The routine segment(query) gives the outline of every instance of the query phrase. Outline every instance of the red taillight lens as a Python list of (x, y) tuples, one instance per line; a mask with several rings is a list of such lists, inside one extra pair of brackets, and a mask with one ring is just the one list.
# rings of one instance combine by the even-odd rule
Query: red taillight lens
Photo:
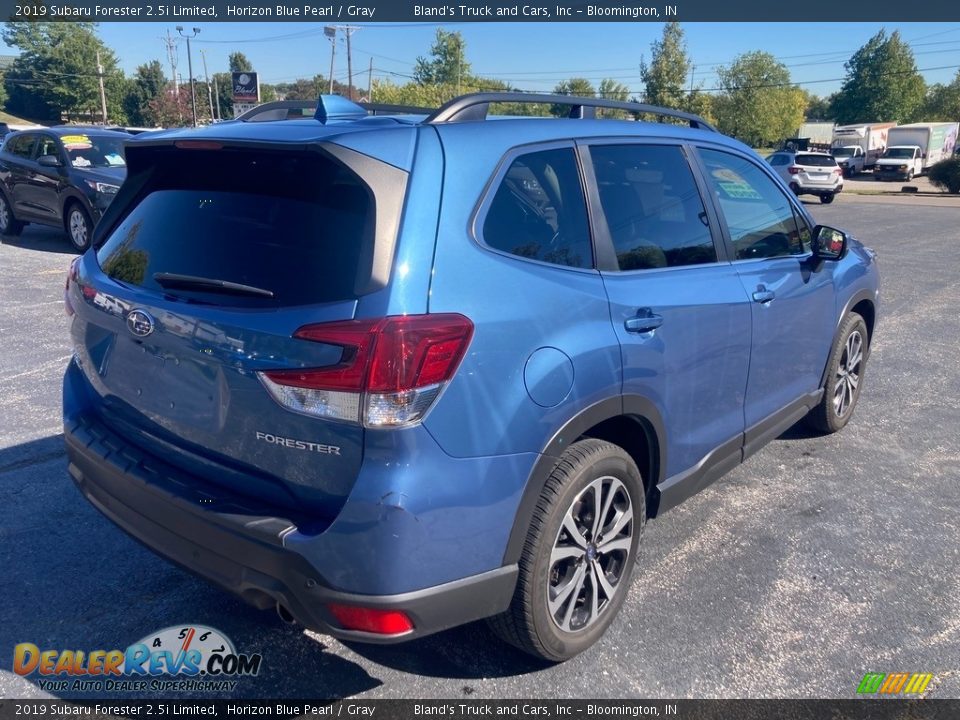
[(373, 633), (383, 635), (397, 635), (404, 634), (413, 630), (414, 626), (409, 617), (403, 611), (374, 609), (335, 604), (329, 604), (328, 608), (343, 629)]
[(374, 320), (346, 321), (305, 326), (294, 332), (294, 337), (341, 346), (344, 350), (341, 362), (335, 366), (320, 369), (269, 371), (265, 373), (273, 382), (304, 388), (388, 393), (409, 390), (446, 381), (452, 377), (472, 337), (473, 325), (465, 316), (454, 314), (386, 317)]
[(843, 171), (842, 168), (838, 167), (834, 169), (834, 173), (842, 175)]
[(472, 338), (473, 323), (460, 314), (427, 314), (307, 325), (297, 330), (294, 337), (343, 347), (341, 361), (336, 365), (322, 368), (265, 371), (261, 374), (268, 389), (282, 404), (298, 412), (359, 422), (356, 412), (362, 408), (366, 424), (373, 426), (391, 426), (408, 424), (420, 419), (436, 398), (441, 385), (452, 378)]
[(794, 166), (790, 166), (788, 169), (788, 173), (792, 175), (794, 175), (798, 174), (801, 170), (799, 167)]
[(400, 392), (447, 381), (452, 377), (472, 336), (473, 325), (465, 316), (453, 314), (390, 317), (384, 319), (377, 331), (365, 389), (370, 392), (387, 393)]

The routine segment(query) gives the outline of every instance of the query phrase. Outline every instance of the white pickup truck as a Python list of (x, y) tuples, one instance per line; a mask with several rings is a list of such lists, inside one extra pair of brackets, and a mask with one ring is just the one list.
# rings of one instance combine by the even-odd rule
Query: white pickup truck
[(836, 160), (843, 173), (843, 176), (848, 178), (861, 173), (866, 169), (866, 155), (860, 145), (853, 145), (851, 146), (833, 147), (830, 152)]

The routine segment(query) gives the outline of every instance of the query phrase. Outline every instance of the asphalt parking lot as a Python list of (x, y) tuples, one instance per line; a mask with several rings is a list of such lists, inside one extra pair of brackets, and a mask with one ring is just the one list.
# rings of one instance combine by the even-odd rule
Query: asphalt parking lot
[[(239, 681), (233, 696), (284, 698), (338, 697), (401, 698), (852, 697), (865, 672), (925, 672), (935, 676), (926, 693), (931, 698), (960, 698), (960, 282), (960, 199), (843, 195), (831, 206), (807, 205), (818, 221), (846, 228), (880, 252), (883, 307), (857, 415), (843, 432), (824, 439), (797, 426), (692, 500), (648, 524), (632, 588), (623, 611), (605, 638), (589, 652), (561, 666), (544, 665), (496, 642), (481, 622), (398, 647), (350, 645), (284, 625), (270, 612), (259, 612), (168, 564), (128, 538), (80, 497), (66, 473), (60, 422), (60, 376), (70, 354), (62, 297), (64, 275), (72, 254), (57, 231), (28, 228), (21, 238), (3, 238), (0, 247), (0, 498), (0, 698), (48, 697), (32, 678), (12, 673), (13, 645), (29, 641), (45, 649), (120, 649), (158, 629), (184, 623), (202, 623), (222, 630), (242, 652), (263, 654), (261, 673)], [(126, 693), (88, 693), (84, 697), (122, 696)]]

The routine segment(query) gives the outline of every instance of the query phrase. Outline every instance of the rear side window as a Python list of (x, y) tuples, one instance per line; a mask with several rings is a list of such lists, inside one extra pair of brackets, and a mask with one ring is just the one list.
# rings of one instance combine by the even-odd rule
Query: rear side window
[(621, 271), (717, 262), (717, 256), (703, 203), (684, 155), (679, 147), (654, 145), (599, 145), (590, 148), (601, 203)]
[(584, 197), (573, 148), (558, 148), (530, 153), (516, 158), (500, 181), (483, 221), (482, 241), (490, 247), (517, 256), (569, 267), (588, 268), (593, 266), (589, 227)]
[(798, 154), (796, 157), (796, 164), (799, 165), (811, 167), (836, 167), (836, 162), (833, 157), (824, 155), (802, 154)]
[(5, 150), (14, 155), (23, 158), (30, 159), (36, 135), (20, 135), (9, 139), (6, 143)]
[(767, 158), (768, 162), (773, 166), (782, 166), (790, 164), (790, 156), (783, 154), (775, 154)]
[[(295, 154), (189, 150), (180, 152), (170, 151), (155, 166), (140, 199), (96, 253), (103, 271), (119, 282), (197, 302), (238, 307), (289, 306), (342, 300), (354, 297), (363, 248), (373, 241), (372, 201), (367, 187), (346, 166), (317, 153)], [(234, 287), (206, 288), (195, 282), (171, 281), (171, 275), (242, 285), (264, 292), (245, 291)]]

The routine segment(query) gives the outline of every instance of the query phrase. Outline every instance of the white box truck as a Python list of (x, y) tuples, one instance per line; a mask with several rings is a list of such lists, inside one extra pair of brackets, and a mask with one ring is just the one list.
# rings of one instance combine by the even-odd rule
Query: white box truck
[[(888, 131), (897, 126), (893, 121), (884, 123), (865, 123), (837, 126), (833, 130), (831, 145), (833, 154), (838, 157), (842, 156), (856, 158), (861, 154), (852, 149), (858, 146), (861, 150), (863, 157), (862, 161), (863, 169), (872, 169), (888, 144)], [(833, 152), (841, 148), (847, 149), (839, 153)]]
[(916, 123), (898, 126), (889, 130), (887, 149), (877, 162), (875, 173), (878, 179), (903, 179), (908, 180), (923, 173), (932, 165), (951, 156), (957, 143), (959, 124), (955, 122), (942, 122), (938, 123)]

